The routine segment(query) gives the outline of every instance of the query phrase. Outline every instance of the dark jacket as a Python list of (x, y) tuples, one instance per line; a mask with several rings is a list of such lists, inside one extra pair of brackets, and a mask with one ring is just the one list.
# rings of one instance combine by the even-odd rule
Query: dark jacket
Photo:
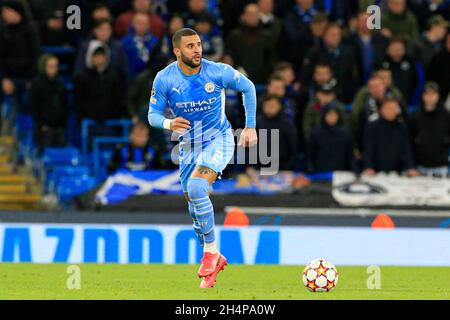
[(240, 27), (232, 31), (226, 41), (226, 51), (231, 54), (237, 66), (243, 67), (252, 81), (258, 84), (265, 83), (272, 69), (275, 59), (275, 50), (272, 37), (270, 33), (259, 28), (251, 28), (244, 26), (240, 26)]
[(439, 167), (448, 165), (448, 153), (450, 145), (450, 114), (440, 105), (433, 111), (427, 111), (422, 107), (421, 111), (413, 115), (410, 120), (410, 128), (416, 164), (427, 167)]
[(155, 157), (155, 149), (149, 144), (144, 147), (136, 147), (130, 144), (125, 145), (120, 145), (116, 146), (115, 150), (111, 159), (108, 165), (108, 171), (110, 174), (119, 169), (126, 169), (132, 171), (139, 171), (146, 170), (150, 169), (154, 167)]
[(325, 172), (339, 170), (353, 170), (354, 166), (353, 159), (353, 147), (351, 135), (347, 129), (343, 125), (341, 111), (337, 108), (333, 108), (338, 112), (340, 121), (335, 126), (331, 127), (324, 121), (325, 111), (322, 116), (322, 123), (314, 128), (311, 135), (308, 147), (308, 151), (307, 155), (309, 170), (313, 172)]
[[(257, 129), (267, 129), (267, 142), (264, 147), (268, 150), (267, 154), (273, 157), (277, 156), (274, 152), (271, 141), (271, 132), (274, 128), (279, 130), (279, 165), (280, 170), (293, 170), (295, 163), (295, 159), (297, 152), (297, 134), (296, 129), (290, 120), (281, 112), (273, 118), (267, 118), (263, 113), (257, 117)], [(261, 139), (259, 139), (260, 143)]]
[[(358, 72), (358, 82), (360, 86), (365, 85), (368, 76), (365, 72), (364, 59), (364, 50), (363, 43), (360, 37), (357, 33), (352, 33), (345, 41), (345, 43), (352, 47), (356, 60), (356, 65)], [(385, 55), (385, 51), (387, 46), (387, 39), (379, 33), (373, 33), (370, 39), (370, 44), (372, 47), (372, 67), (378, 63), (382, 61)]]
[(399, 173), (414, 167), (408, 130), (404, 122), (396, 120), (391, 122), (381, 118), (369, 124), (365, 133), (365, 145), (363, 155), (364, 169), (371, 168), (378, 172), (380, 171), (387, 172), (395, 171)]
[(333, 53), (329, 52), (325, 45), (311, 49), (307, 54), (304, 60), (303, 66), (305, 86), (311, 84), (314, 69), (317, 63), (322, 62), (330, 64), (334, 71), (334, 75), (340, 85), (344, 98), (344, 103), (350, 103), (358, 87), (359, 75), (356, 61), (356, 57), (351, 47), (341, 44), (337, 50)]
[(39, 34), (34, 24), (28, 22), (24, 15), (22, 22), (16, 25), (12, 25), (0, 24), (0, 78), (31, 78), (36, 75), (36, 64), (40, 51), (40, 45)]
[(382, 63), (388, 67), (392, 72), (392, 78), (395, 85), (401, 92), (404, 98), (407, 103), (411, 103), (414, 94), (418, 84), (418, 76), (415, 62), (409, 58), (407, 56), (399, 62), (394, 62), (391, 58), (387, 57)]
[(431, 60), (427, 74), (427, 79), (438, 83), (440, 87), (441, 97), (445, 100), (450, 91), (450, 53), (447, 49), (443, 49), (437, 54)]
[[(45, 126), (56, 128), (65, 128), (68, 115), (67, 94), (65, 86), (62, 80), (58, 78), (50, 79), (45, 75), (44, 70), (40, 70), (40, 74), (33, 81), (29, 93), (29, 107), (30, 111), (33, 116), (35, 123), (38, 128)], [(42, 60), (42, 69), (49, 56), (44, 56), (39, 60)]]

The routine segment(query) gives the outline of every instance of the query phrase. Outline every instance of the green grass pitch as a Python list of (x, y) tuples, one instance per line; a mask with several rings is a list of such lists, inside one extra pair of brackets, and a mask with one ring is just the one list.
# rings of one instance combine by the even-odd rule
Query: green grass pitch
[(304, 266), (270, 266), (229, 265), (219, 274), (215, 289), (199, 289), (200, 279), (196, 277), (197, 265), (155, 265), (79, 264), (81, 275), (81, 289), (69, 290), (66, 285), (69, 275), (67, 269), (68, 265), (62, 264), (0, 264), (0, 299), (161, 299), (165, 300), (192, 299), (196, 300), (219, 299), (294, 299), (298, 300), (309, 299), (450, 299), (450, 268), (385, 267), (381, 267), (381, 290), (367, 290), (367, 275), (365, 267), (337, 267), (340, 279), (337, 288), (328, 293), (310, 293), (303, 287), (300, 276)]

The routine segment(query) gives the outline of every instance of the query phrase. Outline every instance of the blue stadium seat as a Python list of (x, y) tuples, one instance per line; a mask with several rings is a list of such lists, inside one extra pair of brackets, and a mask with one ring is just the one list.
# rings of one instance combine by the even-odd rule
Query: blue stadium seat
[(73, 198), (94, 188), (97, 184), (97, 180), (93, 177), (85, 175), (80, 177), (61, 177), (58, 187), (57, 192), (60, 202), (66, 202), (73, 199)]
[(90, 171), (88, 166), (55, 166), (48, 170), (45, 181), (44, 188), (45, 193), (51, 192), (51, 193), (55, 192), (58, 188), (59, 182), (61, 178), (66, 177), (75, 177), (88, 176)]
[(53, 148), (45, 148), (43, 155), (43, 162), (45, 167), (50, 167), (64, 165), (68, 165), (77, 166), (81, 161), (80, 153), (78, 149), (73, 147), (67, 147), (57, 148), (51, 147)]

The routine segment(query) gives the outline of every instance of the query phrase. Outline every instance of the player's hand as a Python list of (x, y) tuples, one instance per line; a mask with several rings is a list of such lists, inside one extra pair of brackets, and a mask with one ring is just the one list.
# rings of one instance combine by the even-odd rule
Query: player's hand
[(244, 128), (240, 136), (239, 143), (238, 141), (238, 146), (248, 147), (252, 147), (257, 144), (258, 139), (257, 138), (256, 129), (254, 128)]
[(190, 126), (190, 122), (187, 120), (181, 117), (176, 117), (178, 118), (173, 119), (171, 123), (170, 130), (181, 133), (191, 128)]

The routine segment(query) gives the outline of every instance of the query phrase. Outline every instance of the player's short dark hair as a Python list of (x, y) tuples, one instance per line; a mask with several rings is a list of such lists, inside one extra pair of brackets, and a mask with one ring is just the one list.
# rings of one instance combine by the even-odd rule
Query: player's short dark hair
[(190, 28), (184, 28), (177, 30), (174, 34), (172, 38), (172, 44), (174, 48), (179, 48), (180, 41), (182, 37), (198, 35), (196, 31)]

